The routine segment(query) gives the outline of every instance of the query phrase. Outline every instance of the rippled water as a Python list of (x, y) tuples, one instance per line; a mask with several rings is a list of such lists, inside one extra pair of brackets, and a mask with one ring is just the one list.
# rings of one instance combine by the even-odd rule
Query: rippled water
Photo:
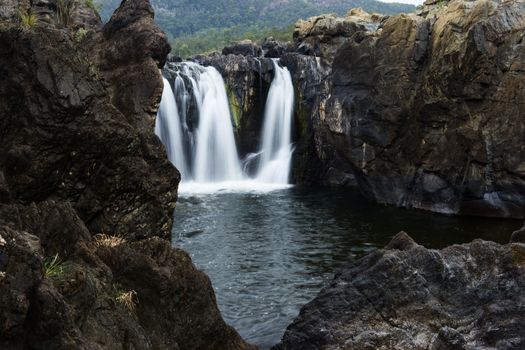
[(195, 264), (211, 278), (223, 317), (248, 341), (266, 350), (279, 341), (286, 327), (298, 314), (300, 307), (312, 299), (343, 263), (354, 260), (373, 250), (384, 246), (399, 230), (405, 230), (419, 243), (431, 248), (439, 248), (455, 243), (465, 243), (477, 238), (507, 243), (511, 232), (519, 227), (522, 222), (491, 219), (449, 217), (420, 211), (399, 209), (370, 203), (353, 192), (340, 190), (291, 188), (267, 193), (226, 193), (182, 195), (177, 206), (173, 231), (175, 245), (189, 251)]

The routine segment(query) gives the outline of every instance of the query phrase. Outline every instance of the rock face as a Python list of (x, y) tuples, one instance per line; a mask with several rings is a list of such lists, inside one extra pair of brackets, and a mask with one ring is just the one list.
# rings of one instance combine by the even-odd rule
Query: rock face
[[(131, 82), (145, 91), (143, 96), (151, 101), (144, 106), (153, 119), (153, 106), (158, 103), (162, 89), (158, 69), (137, 84), (137, 78), (102, 80), (99, 62), (82, 49), (95, 46), (106, 48), (112, 41), (101, 41), (94, 32), (82, 41), (77, 41), (74, 34), (45, 24), (29, 30), (20, 30), (14, 26), (0, 32), (0, 75), (3, 82), (0, 88), (0, 107), (2, 138), (0, 149), (0, 167), (14, 199), (23, 203), (39, 202), (50, 198), (68, 200), (91, 231), (145, 237), (155, 235), (170, 238), (171, 219), (179, 176), (166, 159), (158, 141), (149, 128), (140, 128), (141, 123), (134, 121), (141, 116), (147, 117), (143, 107), (132, 105), (119, 110), (119, 103), (112, 103), (115, 98), (111, 92), (126, 86), (129, 94), (135, 96), (137, 91)], [(149, 65), (156, 59), (144, 55), (144, 67)], [(115, 26), (111, 21), (106, 27)], [(114, 70), (126, 70), (125, 66)], [(134, 2), (125, 2), (125, 7)], [(104, 61), (105, 69), (110, 65)], [(148, 45), (143, 48), (148, 53)], [(155, 67), (164, 62), (156, 62)]]
[[(296, 23), (293, 46), (264, 43), (269, 57), (279, 57), (281, 63), (290, 69), (296, 87), (294, 181), (300, 183), (315, 183), (358, 187), (367, 196), (379, 202), (452, 214), (525, 218), (525, 149), (521, 140), (525, 139), (524, 101), (525, 63), (523, 36), (525, 32), (525, 4), (521, 1), (473, 1), (455, 0), (428, 4), (419, 12), (388, 17), (366, 13), (358, 9), (341, 18), (331, 15), (320, 16)], [(232, 86), (245, 86), (256, 82), (237, 60), (249, 61), (251, 56), (229, 55), (216, 55), (206, 60), (219, 68), (225, 77), (231, 77)], [(247, 140), (251, 140), (256, 131), (251, 130)]]
[(8, 2), (0, 9), (0, 179), (0, 349), (252, 349), (221, 318), (209, 279), (194, 267), (188, 254), (171, 248), (169, 239), (180, 174), (167, 160), (163, 147), (153, 132), (154, 119), (162, 91), (162, 81), (159, 68), (163, 66), (169, 49), (165, 36), (154, 24), (151, 6), (147, 0), (126, 0), (104, 27), (94, 10), (82, 5), (72, 8), (68, 25), (57, 20), (55, 0), (29, 2), (40, 19), (36, 26), (22, 27)]
[(440, 251), (427, 249), (418, 245), (404, 233), (399, 233), (385, 249), (375, 252), (348, 266), (311, 302), (302, 308), (299, 316), (288, 328), (281, 342), (274, 349), (447, 349), (521, 349), (525, 347), (525, 336), (522, 331), (525, 326), (525, 294), (525, 245), (516, 243), (503, 246), (495, 243), (478, 240), (466, 245), (448, 247)]
[(333, 80), (331, 96), (326, 105), (325, 124), (335, 140), (336, 151), (351, 164), (360, 187), (377, 201), (447, 213), (516, 217), (525, 217), (525, 150), (520, 140), (525, 139), (525, 125), (523, 105), (525, 76), (523, 69), (525, 62), (523, 38), (525, 31), (525, 3), (516, 1), (504, 2), (481, 2), (453, 1), (436, 8), (428, 9), (421, 14), (398, 15), (384, 20), (379, 30), (358, 33), (339, 48), (333, 62)]

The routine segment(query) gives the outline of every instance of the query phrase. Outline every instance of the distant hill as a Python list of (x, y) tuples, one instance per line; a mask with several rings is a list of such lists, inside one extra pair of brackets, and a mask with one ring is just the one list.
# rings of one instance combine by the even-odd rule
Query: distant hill
[[(178, 50), (180, 55), (188, 55), (220, 48), (229, 41), (249, 37), (256, 40), (261, 33), (268, 34), (274, 33), (278, 36), (285, 36), (291, 31), (290, 26), (299, 19), (321, 14), (334, 12), (343, 15), (351, 8), (360, 7), (369, 12), (377, 12), (385, 14), (391, 14), (403, 12), (412, 12), (415, 8), (410, 5), (390, 3), (385, 3), (373, 0), (150, 0), (156, 12), (156, 21), (173, 40), (174, 52)], [(98, 0), (103, 3), (102, 17), (107, 19), (119, 4), (121, 0)]]

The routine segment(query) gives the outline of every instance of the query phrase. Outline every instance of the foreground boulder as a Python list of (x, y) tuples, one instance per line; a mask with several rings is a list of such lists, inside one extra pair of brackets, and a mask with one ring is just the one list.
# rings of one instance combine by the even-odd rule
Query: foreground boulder
[(525, 293), (525, 245), (517, 243), (502, 246), (496, 243), (477, 240), (469, 244), (452, 246), (441, 250), (429, 250), (415, 243), (407, 234), (402, 232), (393, 239), (385, 249), (377, 251), (345, 267), (325, 289), (311, 302), (302, 308), (300, 314), (288, 328), (281, 342), (274, 349), (278, 350), (289, 349), (431, 349), (435, 350), (456, 349), (523, 349), (525, 345)]
[(157, 237), (130, 243), (124, 237), (101, 235), (93, 238), (70, 204), (47, 201), (27, 207), (19, 205), (0, 205), (0, 348), (5, 349), (126, 349), (251, 349), (232, 328), (225, 324), (218, 309), (211, 284), (207, 276), (196, 269), (185, 252), (172, 248), (168, 241)]

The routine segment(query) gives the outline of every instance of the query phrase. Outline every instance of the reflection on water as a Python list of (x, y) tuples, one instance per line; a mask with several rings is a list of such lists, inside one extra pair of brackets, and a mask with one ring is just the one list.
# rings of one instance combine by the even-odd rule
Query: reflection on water
[(246, 340), (265, 349), (278, 342), (286, 327), (298, 314), (300, 307), (312, 299), (343, 263), (354, 260), (373, 250), (385, 246), (398, 231), (405, 230), (419, 243), (428, 247), (439, 248), (456, 243), (465, 243), (477, 238), (507, 243), (511, 232), (519, 227), (522, 222), (490, 219), (450, 217), (419, 211), (399, 209), (370, 203), (353, 192), (340, 190), (291, 188), (267, 193), (219, 193), (180, 198), (176, 211), (173, 232), (174, 244), (188, 251), (197, 267), (208, 274), (214, 286), (219, 306), (226, 321), (237, 329)]

